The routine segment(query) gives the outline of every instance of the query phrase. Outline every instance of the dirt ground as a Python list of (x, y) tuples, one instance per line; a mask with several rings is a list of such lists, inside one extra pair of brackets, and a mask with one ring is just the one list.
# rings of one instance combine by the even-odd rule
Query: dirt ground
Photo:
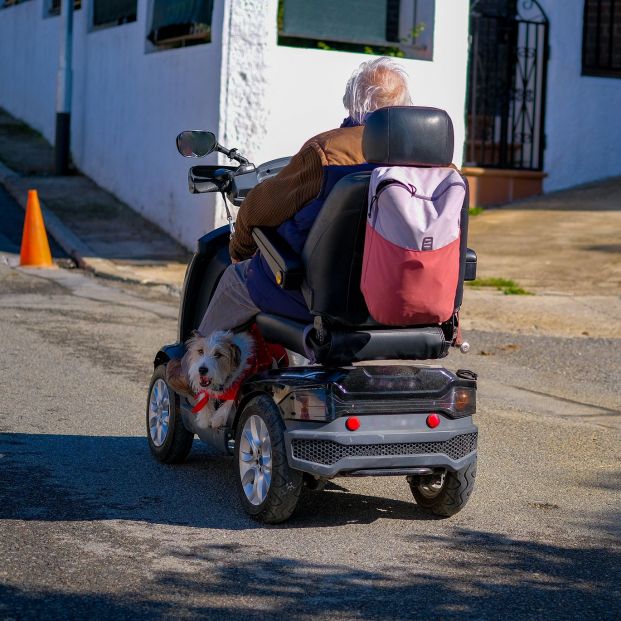
[(501, 208), (486, 210), (470, 220), (469, 245), (478, 253), (478, 278), (510, 278), (535, 296), (506, 295), (494, 289), (467, 289), (463, 310), (464, 327), (487, 330), (500, 329), (526, 333), (590, 337), (621, 337), (621, 176), (591, 185), (551, 194)]

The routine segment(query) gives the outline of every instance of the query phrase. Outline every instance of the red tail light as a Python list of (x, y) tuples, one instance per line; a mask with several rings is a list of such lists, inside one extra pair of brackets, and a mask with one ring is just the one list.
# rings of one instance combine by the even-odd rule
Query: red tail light
[(350, 431), (355, 431), (359, 429), (360, 427), (360, 420), (356, 417), (348, 417), (345, 422), (345, 424), (346, 428)]
[(426, 422), (427, 426), (433, 429), (434, 428), (438, 427), (441, 421), (440, 416), (439, 418), (438, 414), (432, 413), (434, 414), (431, 414), (427, 417)]

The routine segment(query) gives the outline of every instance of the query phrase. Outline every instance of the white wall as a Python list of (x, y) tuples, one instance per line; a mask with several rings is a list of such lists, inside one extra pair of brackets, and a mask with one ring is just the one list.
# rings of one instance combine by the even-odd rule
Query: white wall
[(145, 53), (147, 26), (147, 0), (139, 0), (137, 22), (84, 34), (85, 53), (74, 92), (81, 105), (76, 107), (75, 131), (73, 140), (74, 154), (81, 169), (101, 185), (161, 226), (188, 247), (193, 247), (197, 238), (213, 227), (213, 196), (189, 195), (187, 188), (187, 171), (192, 162), (181, 158), (176, 150), (174, 140), (180, 130), (190, 128), (208, 128), (217, 131), (219, 120), (219, 82), (221, 51), (220, 39), (222, 11), (214, 10), (212, 43), (170, 50)]
[[(187, 173), (190, 163), (176, 152), (174, 138), (184, 128), (208, 128), (217, 131), (219, 122), (222, 3), (214, 9), (212, 43), (173, 50), (146, 53), (147, 17), (148, 0), (139, 0), (137, 21), (130, 24), (88, 32), (88, 7), (74, 13), (74, 76), (72, 130), (72, 155), (77, 166), (99, 184), (142, 213), (189, 247), (194, 247), (197, 238), (214, 226), (214, 196), (191, 196), (187, 190)], [(0, 106), (42, 132), (51, 143), (54, 139), (56, 71), (58, 66), (60, 17), (43, 18), (43, 0), (32, 0), (0, 12)]]
[[(252, 33), (254, 37), (231, 37), (229, 49), (228, 86), (231, 92), (223, 112), (227, 120), (227, 139), (237, 146), (248, 148), (258, 162), (296, 152), (306, 140), (315, 134), (338, 126), (347, 114), (342, 105), (342, 97), (347, 79), (360, 63), (374, 57), (362, 54), (278, 46), (276, 20), (277, 0), (235, 0), (233, 17), (238, 31)], [(410, 75), (411, 90), (416, 104), (447, 108), (455, 126), (455, 162), (461, 165), (464, 137), (464, 111), (467, 57), (468, 3), (464, 1), (436, 0), (434, 58), (432, 62), (407, 59), (400, 60)], [(252, 90), (253, 98), (250, 103), (244, 93), (244, 85)], [(250, 83), (239, 78), (240, 71), (250, 77)], [(247, 122), (249, 110), (254, 110), (252, 122)]]
[(556, 0), (539, 0), (550, 21), (551, 56), (548, 67), (548, 81), (546, 115), (547, 146), (544, 157), (544, 166), (548, 176), (544, 182), (544, 191), (551, 191), (610, 176), (621, 175), (621, 79), (581, 76), (582, 29), (583, 21), (583, 0), (570, 0), (563, 2)]
[(58, 63), (58, 48), (59, 40), (57, 19), (42, 19), (43, 11), (43, 0), (32, 0), (0, 11), (0, 105), (16, 117), (24, 120), (52, 142), (54, 136), (55, 118), (56, 74)]

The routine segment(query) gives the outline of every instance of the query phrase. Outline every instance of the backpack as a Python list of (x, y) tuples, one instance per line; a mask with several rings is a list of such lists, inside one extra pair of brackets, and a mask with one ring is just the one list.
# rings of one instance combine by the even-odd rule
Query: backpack
[(460, 268), (460, 219), (466, 193), (466, 184), (460, 174), (452, 168), (422, 168), (393, 166), (375, 168), (371, 174), (361, 282), (361, 289), (372, 318), (380, 324), (406, 326), (443, 323), (453, 315)]

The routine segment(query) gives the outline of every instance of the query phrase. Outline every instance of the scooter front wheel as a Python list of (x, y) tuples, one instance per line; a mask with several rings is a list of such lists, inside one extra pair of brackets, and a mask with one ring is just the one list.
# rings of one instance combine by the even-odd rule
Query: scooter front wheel
[(169, 464), (183, 462), (191, 450), (194, 434), (188, 431), (183, 424), (181, 417), (179, 405), (179, 398), (166, 382), (165, 375), (166, 366), (162, 364), (155, 369), (150, 383), (146, 414), (146, 428), (149, 447), (151, 452), (158, 461)]
[(240, 500), (245, 511), (254, 518), (265, 523), (278, 523), (287, 520), (295, 510), (301, 491), (303, 479), (302, 473), (290, 468), (287, 461), (284, 436), (284, 426), (278, 406), (266, 395), (253, 398), (246, 406), (241, 415), (237, 426), (235, 448), (236, 479)]

